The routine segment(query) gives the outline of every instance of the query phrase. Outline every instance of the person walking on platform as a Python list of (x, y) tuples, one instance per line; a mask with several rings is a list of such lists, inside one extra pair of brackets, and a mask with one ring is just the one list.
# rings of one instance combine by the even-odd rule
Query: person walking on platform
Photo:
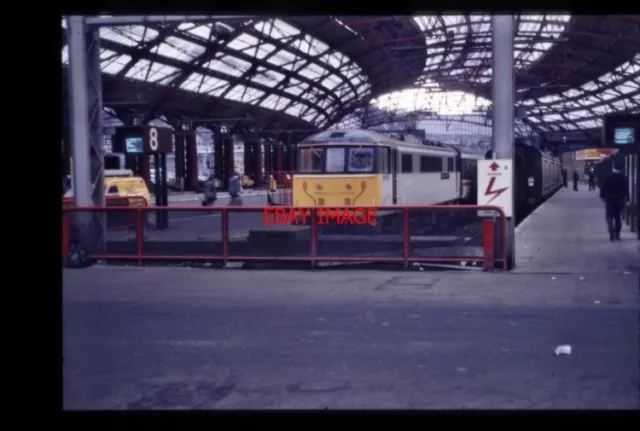
[(574, 170), (573, 173), (572, 178), (573, 176), (573, 189), (574, 191), (578, 191), (578, 188), (579, 174), (577, 170)]
[(204, 189), (204, 199), (202, 202), (202, 206), (209, 206), (213, 204), (217, 200), (215, 180), (214, 176), (210, 175), (206, 181), (205, 181), (203, 189)]
[(242, 190), (242, 186), (239, 174), (235, 170), (229, 180), (228, 191), (230, 195), (230, 205), (241, 205), (242, 203), (240, 197)]
[(588, 173), (588, 177), (589, 191), (592, 191), (596, 189), (595, 175), (595, 171), (593, 167), (589, 167)]
[(605, 177), (600, 191), (600, 198), (605, 202), (605, 212), (608, 229), (611, 241), (620, 240), (622, 224), (621, 219), (623, 207), (629, 202), (629, 192), (627, 179), (622, 172), (622, 167), (614, 164), (612, 172)]
[(562, 168), (562, 171), (563, 187), (567, 188), (568, 186), (568, 172), (566, 168)]

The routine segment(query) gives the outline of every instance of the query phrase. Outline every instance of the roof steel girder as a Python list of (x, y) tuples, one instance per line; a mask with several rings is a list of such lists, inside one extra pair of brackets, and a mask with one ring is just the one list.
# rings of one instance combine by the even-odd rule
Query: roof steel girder
[(106, 17), (94, 16), (89, 16), (84, 18), (87, 25), (100, 26), (118, 26), (138, 24), (143, 25), (149, 23), (169, 23), (192, 22), (207, 22), (223, 20), (238, 19), (251, 19), (255, 16), (247, 15), (221, 16), (219, 15), (168, 15), (164, 16), (152, 15), (133, 15), (129, 16)]

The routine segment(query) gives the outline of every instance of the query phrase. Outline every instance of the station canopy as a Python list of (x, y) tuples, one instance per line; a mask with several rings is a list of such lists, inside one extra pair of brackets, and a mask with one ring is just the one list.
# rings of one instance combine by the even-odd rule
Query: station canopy
[[(188, 119), (201, 124), (238, 125), (264, 131), (271, 129), (300, 129), (315, 130), (330, 127), (369, 127), (400, 120), (410, 115), (417, 119), (471, 114), (485, 117), (485, 126), (491, 117), (491, 19), (484, 15), (455, 15), (447, 16), (387, 17), (341, 16), (238, 19), (221, 19), (215, 23), (151, 24), (100, 28), (104, 104), (115, 113), (125, 105), (142, 113), (146, 121), (162, 116), (168, 119)], [(520, 15), (516, 18), (515, 45), (516, 115), (519, 134), (536, 133), (555, 139), (570, 136), (597, 138), (602, 115), (614, 112), (638, 112), (640, 104), (640, 17), (545, 15)], [(62, 64), (69, 62), (66, 44), (62, 51)]]

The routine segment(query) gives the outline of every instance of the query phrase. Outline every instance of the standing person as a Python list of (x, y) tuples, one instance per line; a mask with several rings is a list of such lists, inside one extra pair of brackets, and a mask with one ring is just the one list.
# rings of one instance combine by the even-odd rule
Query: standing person
[(242, 194), (242, 186), (239, 174), (235, 170), (229, 180), (228, 191), (230, 195), (230, 205), (241, 205), (242, 203), (240, 197), (241, 192)]
[(593, 167), (594, 166), (590, 166), (588, 170), (588, 178), (589, 190), (592, 191), (596, 189), (595, 180), (595, 171)]
[(629, 192), (627, 179), (622, 172), (623, 167), (614, 163), (612, 171), (604, 179), (600, 192), (600, 198), (605, 202), (605, 213), (610, 239), (612, 241), (620, 239), (622, 224), (621, 220), (622, 210), (627, 202), (629, 202)]
[(566, 168), (562, 168), (562, 175), (563, 185), (566, 189), (568, 186), (568, 172)]
[(202, 206), (209, 206), (213, 204), (217, 199), (215, 179), (213, 175), (210, 175), (204, 184), (204, 199), (202, 202)]
[(579, 175), (578, 171), (574, 169), (572, 176), (573, 178), (573, 189), (574, 191), (578, 191), (578, 187)]

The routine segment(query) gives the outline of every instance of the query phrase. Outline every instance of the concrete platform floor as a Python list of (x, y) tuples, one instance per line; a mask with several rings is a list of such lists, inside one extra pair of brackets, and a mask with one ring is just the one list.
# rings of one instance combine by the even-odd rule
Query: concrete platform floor
[[(116, 267), (98, 267), (64, 271), (64, 409), (400, 409), (485, 408), (532, 409), (640, 409), (640, 326), (639, 275), (630, 273), (515, 274), (471, 272), (386, 272), (365, 270), (265, 271)], [(571, 356), (554, 356), (554, 348), (567, 343), (573, 347)]]

